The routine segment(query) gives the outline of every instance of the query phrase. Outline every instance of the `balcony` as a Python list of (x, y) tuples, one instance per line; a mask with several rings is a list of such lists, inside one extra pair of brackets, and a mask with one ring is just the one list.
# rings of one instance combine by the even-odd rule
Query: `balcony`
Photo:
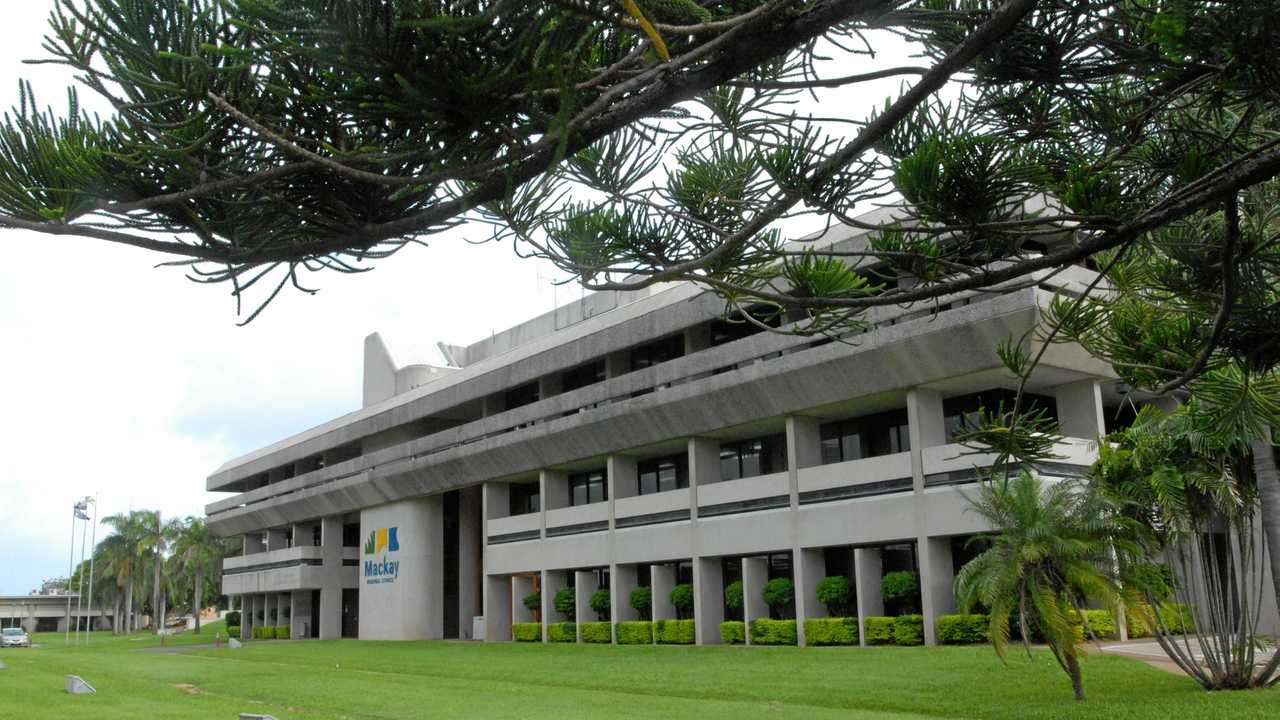
[(684, 488), (649, 494), (615, 499), (615, 524), (617, 528), (623, 528), (690, 519), (690, 489)]
[(801, 504), (872, 496), (912, 491), (911, 453), (907, 451), (885, 455), (804, 468), (798, 471), (799, 491)]
[(790, 501), (789, 477), (787, 471), (770, 474), (718, 482), (697, 487), (699, 517), (705, 517), (751, 511), (787, 507)]
[(554, 509), (546, 511), (546, 533), (548, 537), (603, 531), (608, 529), (609, 522), (608, 517), (609, 502), (597, 502), (592, 504)]
[(266, 567), (276, 567), (288, 564), (292, 565), (307, 564), (312, 561), (318, 564), (322, 559), (322, 548), (314, 546), (295, 546), (290, 548), (225, 558), (223, 562), (223, 571), (230, 574), (236, 571)]
[(487, 523), (488, 544), (494, 544), (523, 541), (539, 538), (541, 533), (541, 514), (537, 512), (491, 519)]
[[(989, 468), (995, 463), (997, 456), (992, 453), (977, 453), (961, 444), (954, 443), (922, 449), (922, 457), (926, 488), (965, 484), (977, 480), (979, 470)], [(1053, 446), (1053, 454), (1060, 457), (1035, 464), (1041, 473), (1051, 475), (1080, 475), (1098, 458), (1094, 441), (1077, 438), (1066, 438)]]

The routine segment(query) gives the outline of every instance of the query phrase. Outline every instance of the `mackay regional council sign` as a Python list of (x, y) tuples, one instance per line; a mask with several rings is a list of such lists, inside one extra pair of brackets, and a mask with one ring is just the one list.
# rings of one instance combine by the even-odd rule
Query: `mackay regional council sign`
[[(364, 546), (363, 578), (366, 584), (388, 584), (393, 583), (398, 579), (399, 560), (388, 560), (387, 553), (394, 553), (399, 551), (399, 545), (397, 537), (397, 527), (374, 529), (369, 535)], [(381, 553), (381, 560), (376, 559)]]

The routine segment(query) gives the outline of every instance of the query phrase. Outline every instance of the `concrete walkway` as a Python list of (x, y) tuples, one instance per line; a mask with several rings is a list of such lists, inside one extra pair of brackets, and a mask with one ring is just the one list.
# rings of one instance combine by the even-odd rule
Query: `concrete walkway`
[[(1149, 640), (1135, 640), (1122, 643), (1103, 644), (1101, 648), (1103, 652), (1126, 656), (1146, 662), (1151, 665), (1178, 674), (1183, 674), (1181, 669), (1169, 657), (1156, 641)], [(1273, 647), (1272, 649), (1255, 653), (1255, 665), (1261, 666), (1270, 661), (1276, 651)], [(1198, 663), (1203, 661), (1203, 654), (1200, 650), (1197, 643), (1193, 640), (1189, 645), (1190, 654)], [(1184, 650), (1189, 648), (1183, 645)]]

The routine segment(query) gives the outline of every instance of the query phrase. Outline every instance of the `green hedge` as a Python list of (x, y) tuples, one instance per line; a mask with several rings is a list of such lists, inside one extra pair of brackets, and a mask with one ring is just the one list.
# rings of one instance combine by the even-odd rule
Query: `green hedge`
[(858, 645), (858, 625), (856, 617), (829, 617), (825, 618), (806, 619), (804, 626), (806, 643), (811, 646)]
[(618, 644), (653, 644), (653, 624), (649, 621), (628, 621), (616, 623), (615, 628)]
[[(1119, 639), (1114, 615), (1107, 610), (1084, 610), (1083, 614), (1094, 634), (1100, 639)], [(1084, 629), (1084, 623), (1081, 618), (1073, 613), (1071, 618), (1072, 623), (1080, 626), (1081, 637), (1090, 639)]]
[(726, 644), (741, 644), (745, 643), (745, 623), (742, 621), (725, 621), (720, 624), (720, 634), (722, 642)]
[(953, 645), (983, 643), (988, 642), (989, 628), (989, 617), (984, 614), (952, 614), (938, 617), (936, 624), (937, 637), (940, 643)]
[(512, 623), (512, 629), (513, 639), (518, 642), (541, 642), (542, 638), (542, 627), (541, 623), (531, 622), (525, 622), (521, 623)]
[(228, 611), (224, 618), (227, 627), (240, 627), (242, 620), (242, 613), (239, 611)]
[(924, 633), (923, 616), (918, 614), (907, 614), (894, 618), (894, 641), (897, 645), (908, 646), (922, 645), (924, 641)]
[(757, 618), (750, 623), (750, 643), (757, 645), (794, 645), (797, 641), (796, 620), (775, 620), (764, 618)]
[(879, 645), (894, 644), (895, 619), (891, 617), (879, 616), (867, 616), (864, 620), (864, 625), (867, 645)]
[(226, 627), (226, 631), (229, 638), (239, 638), (241, 630), (240, 626), (228, 625)]
[(548, 642), (577, 642), (577, 634), (576, 623), (572, 622), (561, 622), (559, 623), (554, 623), (548, 626)]
[(581, 631), (582, 641), (588, 643), (608, 644), (612, 642), (612, 624), (607, 621), (597, 621), (593, 622), (582, 622), (579, 625)]
[(287, 625), (279, 625), (274, 628), (274, 632), (273, 634), (275, 639), (290, 639), (291, 635), (291, 628)]
[(693, 644), (695, 640), (695, 628), (693, 620), (659, 620), (654, 623), (654, 630), (658, 643), (665, 644)]

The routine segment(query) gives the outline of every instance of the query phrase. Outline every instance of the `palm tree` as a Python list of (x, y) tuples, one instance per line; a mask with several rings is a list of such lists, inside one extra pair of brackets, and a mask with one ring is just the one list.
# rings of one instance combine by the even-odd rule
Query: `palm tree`
[(203, 604), (205, 581), (206, 576), (216, 577), (224, 552), (225, 546), (221, 539), (212, 535), (201, 518), (189, 517), (183, 521), (172, 525), (173, 535), (173, 554), (175, 559), (179, 561), (183, 572), (192, 585), (192, 601), (191, 608), (195, 621), (194, 632), (200, 634), (200, 610)]
[(136, 622), (134, 610), (134, 591), (139, 579), (141, 564), (139, 540), (141, 533), (137, 511), (126, 514), (115, 514), (104, 518), (103, 522), (113, 529), (115, 533), (101, 542), (107, 546), (118, 585), (124, 589), (124, 615), (123, 632), (127, 633), (132, 629), (136, 629)]
[(978, 606), (989, 609), (991, 642), (1002, 661), (1006, 656), (1012, 618), (1016, 610), (1024, 645), (1031, 635), (1029, 623), (1034, 623), (1063, 670), (1069, 675), (1076, 700), (1085, 699), (1079, 663), (1084, 653), (1073, 619), (1089, 627), (1079, 605), (1092, 600), (1112, 609), (1131, 602), (1132, 591), (1125, 591), (1114, 573), (1113, 548), (1132, 548), (1133, 527), (1126, 519), (1111, 511), (1098, 495), (1086, 492), (1081, 484), (1071, 481), (1047, 483), (1025, 470), (1014, 478), (994, 477), (981, 483), (978, 497), (969, 499), (970, 505), (994, 530), (983, 538), (991, 545), (961, 569), (955, 580), (956, 598), (965, 613)]
[(111, 582), (100, 582), (99, 587), (104, 587), (104, 594), (109, 590), (113, 598), (113, 633), (128, 633), (128, 608), (126, 602), (131, 604), (131, 595), (126, 588), (131, 588), (131, 569), (133, 565), (134, 551), (124, 536), (117, 533), (108, 536), (99, 542), (95, 550), (97, 566), (100, 570), (102, 580)]

